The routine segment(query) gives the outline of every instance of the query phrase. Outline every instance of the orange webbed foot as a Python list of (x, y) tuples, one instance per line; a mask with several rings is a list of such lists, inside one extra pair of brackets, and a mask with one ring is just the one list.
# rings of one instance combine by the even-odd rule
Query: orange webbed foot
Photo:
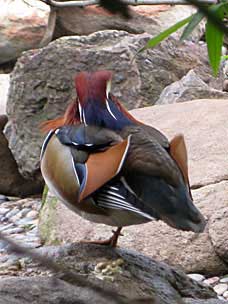
[(119, 233), (121, 232), (122, 227), (119, 227), (116, 231), (112, 231), (113, 233), (112, 237), (106, 240), (94, 240), (96, 241), (90, 240), (92, 241), (88, 240), (83, 240), (79, 242), (84, 243), (92, 244), (108, 246), (112, 247), (116, 247), (117, 245), (118, 237), (123, 234)]

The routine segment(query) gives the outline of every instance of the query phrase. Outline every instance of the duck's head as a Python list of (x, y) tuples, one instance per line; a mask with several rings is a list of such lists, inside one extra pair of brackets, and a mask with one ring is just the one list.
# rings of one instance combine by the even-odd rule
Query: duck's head
[(86, 125), (93, 125), (108, 128), (114, 130), (121, 130), (126, 126), (133, 124), (142, 124), (134, 118), (121, 104), (117, 99), (117, 98), (110, 93), (111, 88), (112, 72), (105, 70), (101, 71), (91, 72), (81, 72), (75, 76), (75, 84), (77, 95), (76, 100), (69, 104), (63, 116), (57, 118), (52, 120), (46, 121), (41, 124), (41, 129), (45, 132), (58, 128), (64, 125), (73, 125), (83, 123)]
[(85, 124), (101, 126), (115, 130), (119, 130), (128, 125), (132, 124), (135, 120), (124, 108), (118, 101), (110, 92), (111, 88), (112, 72), (105, 70), (94, 72), (80, 72), (75, 78), (75, 84), (77, 95), (78, 106), (80, 117), (80, 121)]

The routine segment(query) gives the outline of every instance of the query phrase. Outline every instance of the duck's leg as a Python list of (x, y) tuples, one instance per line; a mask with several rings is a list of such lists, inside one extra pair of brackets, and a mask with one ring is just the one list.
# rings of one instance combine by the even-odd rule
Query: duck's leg
[(118, 227), (116, 231), (112, 231), (113, 233), (113, 234), (110, 239), (105, 240), (101, 240), (91, 241), (83, 240), (80, 242), (85, 243), (89, 243), (108, 246), (112, 247), (116, 247), (118, 239), (118, 238), (121, 234), (121, 231), (122, 227)]

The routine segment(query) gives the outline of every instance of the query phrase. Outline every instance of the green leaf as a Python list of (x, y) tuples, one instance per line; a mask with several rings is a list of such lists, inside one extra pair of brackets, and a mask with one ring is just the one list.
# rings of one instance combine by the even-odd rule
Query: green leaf
[(192, 32), (195, 28), (202, 20), (204, 18), (204, 14), (201, 12), (199, 11), (193, 15), (192, 18), (184, 30), (181, 36), (180, 41), (182, 41), (186, 39)]
[(153, 48), (154, 47), (169, 36), (176, 31), (182, 27), (186, 24), (192, 19), (193, 15), (190, 16), (180, 21), (175, 24), (169, 28), (159, 34), (148, 41), (146, 45), (137, 52), (138, 53), (139, 53), (149, 48)]
[[(213, 23), (209, 20), (208, 20), (206, 24), (206, 33), (205, 33), (207, 45), (209, 61), (213, 71), (214, 76), (217, 76), (219, 69), (221, 58), (223, 41), (224, 37), (224, 33), (218, 28), (218, 26)], [(219, 4), (221, 5), (212, 5), (214, 6), (210, 8), (216, 16), (221, 20), (223, 20), (224, 16), (224, 5)]]
[(227, 60), (228, 59), (228, 55), (223, 55), (222, 57), (221, 55), (221, 60)]

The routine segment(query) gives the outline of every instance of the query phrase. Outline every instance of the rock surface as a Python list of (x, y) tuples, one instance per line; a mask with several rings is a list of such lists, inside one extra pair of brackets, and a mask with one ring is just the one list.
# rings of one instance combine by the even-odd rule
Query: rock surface
[[(124, 228), (123, 232), (124, 236), (120, 238), (119, 245), (128, 248), (133, 248), (159, 260), (165, 261), (173, 265), (179, 265), (187, 272), (210, 274), (214, 275), (224, 273), (228, 270), (227, 264), (225, 264), (228, 249), (227, 244), (228, 237), (226, 228), (227, 222), (227, 217), (220, 214), (228, 211), (227, 197), (228, 185), (226, 164), (227, 144), (226, 137), (228, 125), (227, 118), (228, 100), (200, 100), (179, 104), (158, 106), (131, 111), (135, 116), (145, 122), (157, 127), (171, 138), (175, 134), (181, 132), (185, 134), (186, 142), (189, 152), (189, 168), (191, 185), (198, 190), (193, 190), (193, 196), (196, 204), (208, 219), (208, 224), (204, 233), (197, 235), (190, 232), (183, 232), (172, 229), (162, 222), (153, 222), (146, 224)], [(82, 239), (105, 239), (111, 235), (111, 228), (103, 225), (96, 225), (80, 218), (51, 196), (49, 195), (41, 213), (40, 228), (41, 235), (48, 243), (80, 241)]]
[(214, 89), (205, 83), (194, 71), (195, 70), (190, 70), (182, 79), (173, 83), (165, 88), (162, 92), (159, 98), (156, 102), (156, 104), (168, 104), (187, 101), (197, 99), (202, 99), (200, 98), (207, 99), (205, 98), (223, 99), (228, 98), (228, 94), (219, 90)]
[[(129, 303), (180, 304), (184, 304), (184, 298), (203, 300), (205, 303), (216, 298), (215, 294), (212, 289), (194, 281), (189, 278), (182, 272), (163, 263), (157, 262), (138, 253), (121, 249), (114, 250), (100, 246), (85, 244), (76, 244), (58, 248), (46, 248), (43, 252), (69, 271), (74, 272), (78, 275), (82, 282), (78, 284), (68, 275), (63, 273), (55, 279), (45, 276), (31, 278), (33, 277), (13, 278), (11, 277), (1, 278), (0, 285), (0, 304), (16, 303), (25, 304), (32, 303), (68, 303), (95, 303)], [(101, 292), (107, 290), (115, 293), (108, 297), (96, 291), (89, 288), (83, 284), (83, 279), (92, 284), (101, 288)]]
[(24, 0), (2, 0), (1, 3), (0, 28), (0, 64), (16, 59), (23, 51), (35, 48), (37, 48), (45, 33), (48, 21), (49, 7), (40, 1), (34, 0), (22, 1)]
[(2, 130), (4, 126), (7, 121), (7, 117), (4, 115), (0, 115), (0, 169), (1, 167), (0, 174), (0, 193), (2, 194), (14, 196), (25, 196), (37, 193), (41, 193), (40, 192), (42, 188), (42, 183), (38, 182), (35, 180), (29, 181), (22, 177), (18, 170), (17, 164), (8, 146), (8, 142)]
[(86, 36), (80, 36), (66, 37), (59, 39), (42, 49), (27, 52), (19, 59), (11, 76), (9, 95), (7, 106), (7, 111), (9, 115), (8, 135), (10, 148), (18, 164), (20, 172), (26, 177), (37, 176), (39, 169), (39, 157), (40, 149), (43, 138), (39, 130), (39, 124), (46, 119), (50, 119), (62, 114), (67, 105), (75, 96), (75, 91), (73, 81), (75, 74), (83, 70), (111, 69), (114, 73), (113, 80), (113, 93), (125, 103), (130, 109), (155, 103), (164, 87), (184, 76), (190, 69), (194, 68), (206, 82), (211, 84), (214, 80), (209, 76), (210, 70), (205, 60), (206, 56), (206, 46), (198, 46), (189, 41), (180, 46), (173, 37), (166, 40), (155, 49), (147, 51), (138, 55), (131, 65), (131, 61), (136, 51), (151, 37), (147, 34), (137, 35), (130, 35), (126, 32), (110, 31), (105, 31)]
[(0, 115), (5, 114), (6, 112), (6, 105), (8, 93), (9, 86), (9, 82), (10, 78), (9, 74), (0, 74)]
[[(132, 19), (126, 20), (117, 15), (112, 15), (105, 10), (96, 6), (92, 6), (81, 8), (65, 8), (57, 9), (56, 14), (56, 25), (54, 33), (54, 39), (64, 36), (81, 35), (88, 35), (95, 32), (109, 29), (110, 30), (123, 30), (133, 34), (138, 34), (146, 32), (150, 34), (155, 35), (166, 29), (180, 20), (186, 18), (195, 12), (194, 8), (190, 6), (173, 6), (166, 5), (150, 6), (146, 6), (131, 7), (131, 11)], [(203, 29), (199, 25), (192, 35), (194, 40), (198, 40), (203, 33)]]

